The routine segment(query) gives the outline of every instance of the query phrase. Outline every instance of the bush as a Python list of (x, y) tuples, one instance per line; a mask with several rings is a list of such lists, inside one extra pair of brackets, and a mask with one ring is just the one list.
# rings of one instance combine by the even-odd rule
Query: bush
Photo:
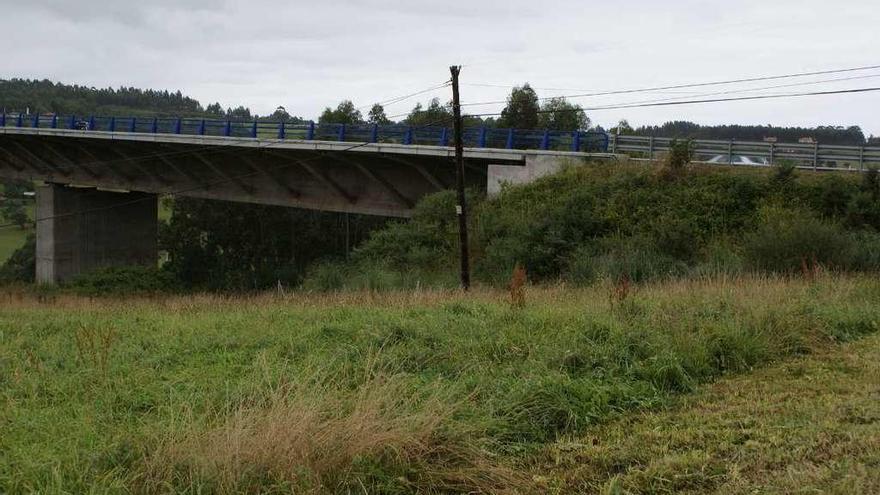
[(16, 250), (4, 264), (0, 268), (0, 283), (33, 283), (35, 279), (36, 265), (36, 238), (34, 234), (29, 234), (24, 245)]
[(142, 294), (175, 291), (178, 287), (176, 281), (170, 272), (151, 267), (110, 267), (99, 269), (83, 274), (62, 285), (71, 289), (75, 292), (88, 295), (119, 295)]
[(778, 273), (793, 273), (801, 270), (805, 264), (810, 265), (816, 263), (835, 268), (848, 268), (852, 265), (854, 247), (852, 239), (837, 223), (821, 219), (808, 210), (777, 207), (768, 207), (763, 209), (756, 229), (745, 237), (743, 244), (746, 258), (753, 268)]
[(611, 280), (618, 280), (624, 277), (633, 282), (639, 282), (662, 279), (683, 274), (688, 266), (683, 262), (660, 251), (651, 240), (641, 237), (622, 238), (618, 237), (610, 237), (599, 241), (596, 248), (584, 247), (577, 250), (569, 260), (568, 271), (568, 279), (577, 284), (585, 284), (604, 277)]

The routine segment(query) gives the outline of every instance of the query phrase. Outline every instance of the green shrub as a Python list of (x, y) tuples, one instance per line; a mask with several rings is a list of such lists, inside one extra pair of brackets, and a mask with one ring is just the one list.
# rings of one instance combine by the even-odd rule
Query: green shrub
[(654, 243), (649, 239), (642, 237), (621, 238), (617, 236), (603, 239), (599, 243), (598, 254), (592, 257), (592, 266), (597, 277), (618, 280), (625, 277), (634, 282), (639, 282), (662, 279), (682, 275), (687, 269), (686, 263), (660, 251)]
[(847, 268), (851, 266), (853, 254), (853, 240), (837, 223), (819, 218), (809, 210), (778, 207), (768, 207), (763, 209), (756, 229), (745, 237), (743, 244), (746, 258), (753, 268), (779, 273), (791, 273), (799, 271), (806, 265), (811, 266), (816, 262), (828, 267), (837, 268)]
[(173, 275), (167, 271), (152, 267), (108, 267), (99, 269), (81, 275), (62, 285), (76, 292), (88, 295), (123, 295), (147, 293), (155, 293), (173, 291), (179, 289)]
[(16, 250), (0, 267), (0, 283), (31, 283), (35, 281), (36, 263), (36, 238), (34, 234), (28, 234), (24, 245)]

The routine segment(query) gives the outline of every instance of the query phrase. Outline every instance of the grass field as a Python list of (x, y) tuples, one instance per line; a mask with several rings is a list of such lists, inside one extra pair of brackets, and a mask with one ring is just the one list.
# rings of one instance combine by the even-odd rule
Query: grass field
[[(798, 472), (808, 473), (816, 486), (868, 489), (877, 478), (856, 475), (837, 485), (846, 466), (869, 474), (878, 461), (869, 448), (876, 443), (876, 383), (858, 371), (872, 362), (836, 345), (875, 332), (880, 324), (880, 282), (872, 278), (824, 275), (811, 280), (755, 278), (674, 282), (636, 287), (598, 285), (581, 290), (558, 286), (527, 289), (524, 308), (509, 304), (507, 292), (479, 290), (465, 296), (456, 292), (417, 291), (404, 293), (270, 294), (248, 298), (211, 296), (103, 299), (11, 291), (0, 294), (0, 492), (88, 493), (385, 493), (488, 492), (533, 493), (607, 490), (611, 493), (725, 490), (745, 492), (754, 487), (791, 487)], [(835, 428), (820, 419), (850, 418), (850, 422)], [(816, 441), (833, 462), (819, 463)], [(874, 435), (853, 441), (859, 431)], [(803, 398), (790, 391), (805, 386)]]
[[(27, 235), (34, 230), (30, 227), (23, 229), (15, 227), (0, 228), (0, 264), (6, 261), (13, 252), (24, 245)], [(33, 203), (26, 208), (29, 218), (33, 219), (34, 209)], [(9, 221), (0, 213), (0, 224), (4, 224)]]

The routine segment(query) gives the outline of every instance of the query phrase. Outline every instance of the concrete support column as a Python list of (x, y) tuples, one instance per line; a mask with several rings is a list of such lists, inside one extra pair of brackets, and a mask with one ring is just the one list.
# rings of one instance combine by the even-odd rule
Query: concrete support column
[(102, 267), (139, 265), (144, 266), (155, 266), (158, 258), (157, 245), (157, 215), (158, 203), (156, 194), (132, 192), (110, 192), (87, 188), (74, 188), (53, 184), (48, 184), (37, 188), (36, 219), (36, 282), (51, 284), (64, 281), (83, 273)]

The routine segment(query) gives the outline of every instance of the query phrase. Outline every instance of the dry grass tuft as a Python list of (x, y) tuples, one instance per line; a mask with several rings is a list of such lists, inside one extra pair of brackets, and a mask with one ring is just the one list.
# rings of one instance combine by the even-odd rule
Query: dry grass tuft
[(479, 448), (453, 436), (448, 426), (455, 407), (438, 395), (420, 399), (401, 378), (380, 376), (370, 379), (353, 393), (327, 386), (287, 385), (278, 388), (263, 404), (242, 406), (215, 425), (206, 429), (194, 428), (174, 438), (166, 439), (146, 461), (141, 481), (146, 492), (164, 492), (169, 488), (194, 487), (213, 493), (264, 493), (279, 489), (301, 493), (371, 492), (393, 486), (400, 492), (499, 492), (504, 487), (523, 485), (522, 477), (498, 464)]
[(509, 286), (510, 305), (515, 308), (521, 308), (525, 307), (525, 288), (527, 281), (527, 275), (525, 270), (518, 262), (514, 268)]

